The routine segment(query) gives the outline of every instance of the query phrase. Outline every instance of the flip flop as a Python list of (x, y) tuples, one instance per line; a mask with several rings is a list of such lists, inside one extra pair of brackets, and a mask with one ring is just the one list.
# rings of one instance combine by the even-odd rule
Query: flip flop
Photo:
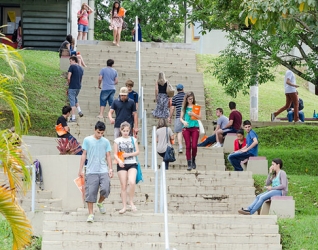
[(136, 206), (131, 206), (131, 210), (132, 212), (136, 212), (137, 210)]
[(120, 214), (124, 214), (126, 212), (126, 208), (124, 208), (120, 210), (119, 213)]

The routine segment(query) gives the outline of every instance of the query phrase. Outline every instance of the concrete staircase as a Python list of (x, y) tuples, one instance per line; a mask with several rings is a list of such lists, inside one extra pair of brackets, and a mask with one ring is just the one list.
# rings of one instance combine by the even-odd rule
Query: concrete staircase
[[(167, 179), (167, 190), (170, 249), (281, 249), (276, 216), (245, 216), (237, 215), (237, 210), (251, 202), (255, 197), (251, 172), (225, 172), (223, 149), (207, 148), (198, 148), (197, 169), (187, 173), (185, 154), (178, 154), (176, 162), (172, 163), (166, 173)], [(96, 211), (95, 221), (92, 225), (86, 222), (87, 210), (82, 207), (74, 211), (49, 211), (44, 213), (42, 250), (75, 249), (161, 249), (165, 248), (163, 214), (154, 214), (154, 172), (150, 169), (143, 171), (145, 182), (136, 187), (135, 203), (138, 209), (135, 213), (129, 211), (122, 215), (118, 213), (122, 206), (120, 196), (120, 185), (116, 172), (111, 184), (111, 195), (105, 202), (107, 212), (105, 216)], [(164, 71), (168, 80), (173, 86), (181, 82), (185, 87), (185, 91), (194, 91), (198, 103), (202, 106), (203, 123), (207, 134), (212, 134), (213, 128), (211, 121), (205, 121), (205, 100), (202, 74), (196, 72), (196, 64), (195, 51), (187, 44), (158, 44), (142, 43), (141, 50), (142, 85), (144, 89), (144, 100), (148, 123), (148, 168), (151, 161), (151, 136), (152, 126), (156, 126), (157, 121), (152, 117), (151, 112), (155, 107), (154, 97), (155, 83), (160, 71)], [(115, 59), (114, 67), (119, 73), (119, 82), (115, 96), (129, 78), (135, 82), (134, 90), (138, 91), (138, 73), (135, 69), (135, 44), (123, 42), (120, 48), (113, 46), (111, 42), (89, 42), (77, 46), (88, 66), (85, 70), (79, 101), (84, 114), (83, 118), (78, 118), (76, 123), (69, 123), (73, 135), (81, 142), (87, 135), (92, 135), (99, 111), (99, 95), (100, 91), (97, 87), (97, 81), (100, 69), (106, 66), (107, 59)], [(23, 138), (31, 155), (58, 155), (55, 138), (41, 138), (26, 136)], [(105, 137), (113, 141), (113, 128), (108, 119), (104, 118), (106, 125)], [(145, 159), (144, 149), (140, 144), (139, 160), (143, 166)], [(46, 210), (55, 210), (53, 202)], [(103, 116), (107, 117), (108, 106)], [(157, 156), (158, 164), (163, 160)], [(27, 205), (27, 200), (22, 202)]]

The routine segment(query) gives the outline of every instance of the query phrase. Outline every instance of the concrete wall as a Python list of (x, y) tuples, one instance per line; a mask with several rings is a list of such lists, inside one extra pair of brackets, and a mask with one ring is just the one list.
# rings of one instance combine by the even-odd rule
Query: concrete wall
[[(70, 32), (74, 38), (77, 38), (78, 32), (77, 17), (77, 13), (81, 8), (82, 1), (80, 0), (71, 0), (70, 3), (70, 18), (71, 28)], [(86, 2), (88, 1), (84, 1), (82, 2)]]
[(74, 210), (81, 207), (84, 207), (84, 205), (81, 194), (74, 182), (74, 179), (78, 177), (78, 172), (80, 160), (81, 156), (71, 155), (39, 155), (34, 157), (40, 161), (43, 173), (43, 177), (44, 189), (52, 191), (52, 198), (62, 199), (62, 207), (63, 211)]

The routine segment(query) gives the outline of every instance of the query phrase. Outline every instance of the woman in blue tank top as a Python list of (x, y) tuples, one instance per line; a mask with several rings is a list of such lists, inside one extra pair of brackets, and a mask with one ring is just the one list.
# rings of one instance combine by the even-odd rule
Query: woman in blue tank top
[(274, 196), (286, 196), (288, 191), (288, 182), (286, 173), (283, 169), (282, 171), (283, 164), (282, 160), (278, 158), (272, 160), (272, 164), (269, 170), (269, 173), (267, 178), (265, 188), (268, 190), (256, 196), (256, 198), (252, 204), (247, 208), (243, 208), (238, 211), (241, 214), (247, 215), (251, 215), (253, 214), (260, 209), (264, 202)]
[[(186, 155), (188, 166), (187, 170), (189, 171), (196, 168), (195, 157), (196, 159), (197, 151), (197, 146), (199, 135), (199, 126), (198, 122), (201, 118), (201, 110), (199, 114), (200, 115), (198, 115), (193, 112), (192, 111), (193, 105), (196, 105), (196, 102), (195, 97), (193, 92), (189, 92), (185, 94), (185, 95), (181, 110), (180, 121), (183, 125), (183, 128), (182, 133), (185, 141), (186, 147)], [(192, 119), (191, 117), (195, 117), (197, 119)]]

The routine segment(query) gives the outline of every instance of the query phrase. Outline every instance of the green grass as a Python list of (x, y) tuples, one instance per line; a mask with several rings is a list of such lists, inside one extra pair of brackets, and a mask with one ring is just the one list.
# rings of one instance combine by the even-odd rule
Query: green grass
[[(274, 69), (276, 73), (276, 78), (274, 82), (268, 82), (259, 86), (259, 121), (270, 121), (270, 114), (285, 105), (285, 98), (283, 81), (286, 68), (279, 66)], [(205, 88), (209, 93), (206, 94), (210, 101), (210, 107), (206, 107), (207, 110), (212, 109), (213, 117), (209, 119), (216, 119), (215, 113), (215, 109), (219, 107), (224, 108), (224, 113), (227, 117), (230, 111), (228, 107), (229, 101), (235, 101), (237, 104), (237, 108), (242, 114), (244, 119), (250, 119), (250, 100), (248, 95), (238, 94), (237, 98), (233, 98), (225, 94), (223, 90), (223, 86), (216, 81), (218, 80), (209, 73), (204, 73), (204, 82)], [(308, 84), (296, 75), (297, 83), (300, 87), (298, 88), (299, 96), (304, 100), (304, 109), (305, 117), (312, 117), (313, 113), (313, 110), (318, 110), (318, 97), (308, 91)], [(204, 72), (207, 67), (212, 65), (210, 60), (214, 57), (210, 55), (197, 55), (197, 70), (200, 72)], [(286, 117), (287, 112), (283, 112), (279, 117)]]
[[(62, 75), (62, 73), (59, 69), (59, 60), (58, 53), (45, 51), (21, 50), (20, 52), (25, 64), (27, 71), (24, 80), (22, 84), (25, 88), (29, 103), (31, 123), (32, 125), (29, 130), (29, 134), (32, 135), (55, 136), (54, 125), (58, 116), (60, 116), (62, 107), (66, 104), (67, 100), (66, 91), (66, 80)], [(9, 112), (5, 112), (1, 117), (7, 118), (6, 121), (1, 122), (0, 127), (1, 129), (11, 127), (12, 125), (12, 114)]]

